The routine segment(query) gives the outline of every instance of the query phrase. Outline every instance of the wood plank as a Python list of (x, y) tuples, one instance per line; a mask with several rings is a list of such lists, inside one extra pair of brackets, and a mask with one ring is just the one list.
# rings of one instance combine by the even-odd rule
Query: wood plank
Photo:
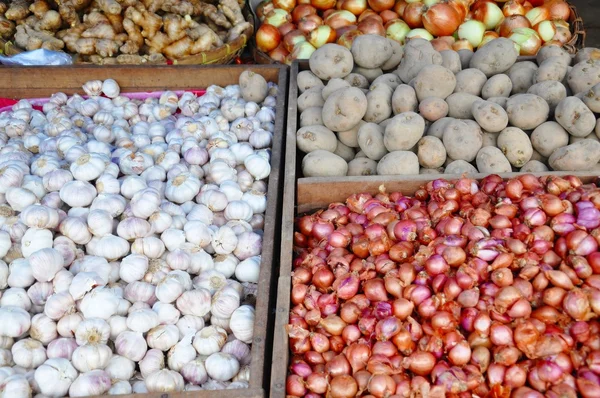
[[(439, 178), (450, 180), (460, 179), (461, 175), (440, 174), (442, 175), (418, 175), (396, 176), (362, 176), (350, 177), (302, 178), (298, 179), (297, 213), (301, 214), (323, 208), (333, 202), (344, 202), (351, 194), (363, 192), (376, 193), (382, 187), (388, 192), (401, 192), (406, 195), (411, 195), (422, 186), (428, 182)], [(552, 175), (560, 176), (574, 175), (582, 179), (584, 183), (591, 182), (598, 176), (589, 172), (553, 172), (535, 173), (539, 176)], [(513, 178), (524, 173), (504, 173), (499, 175), (504, 178)], [(479, 173), (468, 177), (480, 180), (487, 175)]]
[(296, 166), (296, 137), (297, 119), (296, 115), (298, 90), (296, 78), (299, 66), (295, 62), (290, 69), (290, 75), (285, 162), (285, 171), (282, 214), (281, 223), (281, 238), (278, 285), (273, 343), (273, 349), (270, 390), (270, 397), (285, 398), (285, 380), (287, 373), (287, 365), (289, 361), (288, 340), (284, 325), (288, 324), (291, 283), (291, 273), (293, 244), (294, 222), (295, 213), (294, 208), (295, 198)]
[(156, 91), (183, 89), (196, 89), (205, 88), (213, 84), (223, 86), (238, 82), (239, 76), (244, 70), (250, 70), (260, 74), (267, 80), (271, 82), (277, 82), (282, 66), (278, 65), (238, 65), (205, 67), (207, 66), (139, 66), (107, 67), (92, 65), (80, 66), (32, 67), (0, 67), (0, 97), (17, 99), (26, 98), (46, 97), (57, 92), (63, 92), (70, 95), (76, 93), (83, 94), (81, 87), (86, 81), (113, 78), (119, 83), (122, 92), (133, 92)]
[(263, 398), (269, 385), (265, 370), (270, 364), (266, 359), (267, 346), (271, 347), (273, 317), (271, 312), (274, 283), (278, 275), (278, 270), (273, 266), (279, 262), (279, 252), (273, 243), (279, 238), (279, 214), (281, 210), (283, 159), (284, 155), (287, 93), (287, 67), (279, 65), (237, 66), (130, 66), (106, 68), (99, 66), (39, 67), (12, 67), (0, 68), (0, 96), (17, 99), (26, 98), (42, 98), (58, 92), (83, 94), (82, 85), (89, 80), (113, 78), (120, 84), (122, 92), (141, 92), (205, 88), (214, 84), (222, 86), (237, 84), (241, 73), (248, 69), (263, 76), (268, 81), (278, 83), (280, 92), (276, 105), (276, 118), (271, 157), (271, 173), (269, 177), (261, 264), (255, 314), (254, 336), (251, 348), (250, 379), (248, 389), (170, 393), (133, 394), (125, 395), (124, 398), (188, 398), (192, 397), (205, 398)]

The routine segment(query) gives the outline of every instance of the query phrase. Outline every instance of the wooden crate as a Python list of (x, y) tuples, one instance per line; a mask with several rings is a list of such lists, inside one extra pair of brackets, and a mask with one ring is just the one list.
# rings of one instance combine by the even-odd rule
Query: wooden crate
[(170, 393), (132, 394), (122, 396), (126, 398), (184, 398), (188, 397), (207, 398), (263, 398), (268, 387), (268, 372), (271, 366), (265, 359), (271, 357), (272, 326), (271, 305), (274, 305), (274, 294), (272, 290), (277, 272), (273, 272), (273, 263), (277, 264), (276, 243), (280, 237), (281, 187), (280, 171), (283, 164), (284, 135), (287, 89), (287, 68), (275, 65), (253, 66), (240, 66), (207, 67), (195, 66), (135, 66), (107, 68), (95, 66), (43, 67), (12, 67), (0, 68), (0, 97), (17, 99), (28, 98), (43, 98), (57, 92), (84, 94), (80, 86), (89, 80), (113, 78), (119, 83), (122, 92), (143, 92), (205, 88), (213, 84), (224, 86), (237, 83), (241, 73), (248, 69), (263, 76), (267, 81), (279, 84), (280, 94), (277, 99), (275, 129), (272, 148), (271, 163), (272, 168), (268, 183), (267, 207), (263, 240), (262, 261), (260, 270), (255, 314), (254, 337), (251, 349), (250, 380), (248, 389)]
[[(332, 202), (343, 202), (353, 193), (364, 192), (377, 193), (382, 185), (389, 192), (399, 191), (410, 196), (420, 187), (432, 180), (439, 178), (451, 180), (460, 178), (460, 175), (448, 175), (374, 176), (319, 178), (301, 178), (296, 146), (297, 114), (296, 100), (298, 95), (296, 79), (299, 69), (302, 70), (302, 63), (294, 62), (290, 70), (290, 80), (288, 110), (284, 183), (281, 236), (281, 247), (279, 275), (277, 289), (277, 296), (270, 390), (270, 397), (275, 398), (285, 398), (285, 383), (289, 360), (288, 338), (285, 328), (288, 322), (290, 308), (291, 276), (293, 257), (293, 244), (294, 220), (297, 215), (323, 208)], [(576, 175), (586, 183), (594, 181), (596, 177), (588, 172), (548, 172), (537, 175)], [(520, 173), (500, 174), (504, 178), (510, 178), (519, 175)], [(481, 179), (486, 174), (475, 174), (472, 178)]]

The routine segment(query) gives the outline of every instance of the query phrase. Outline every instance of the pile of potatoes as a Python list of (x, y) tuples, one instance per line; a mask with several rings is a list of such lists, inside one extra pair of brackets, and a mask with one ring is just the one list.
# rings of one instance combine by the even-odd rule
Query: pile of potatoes
[(543, 47), (534, 61), (518, 60), (518, 51), (512, 41), (502, 38), (491, 41), (474, 53), (468, 50), (436, 52), (426, 39), (412, 39), (403, 47), (391, 40), (375, 35), (362, 35), (355, 39), (350, 50), (337, 44), (327, 44), (315, 51), (309, 61), (310, 70), (301, 71), (297, 76), (299, 125), (297, 133), (297, 148), (304, 153), (302, 168), (304, 177), (375, 175), (440, 174), (563, 171), (600, 171), (600, 124), (595, 113), (600, 113), (600, 49), (584, 48), (574, 58), (558, 46)]

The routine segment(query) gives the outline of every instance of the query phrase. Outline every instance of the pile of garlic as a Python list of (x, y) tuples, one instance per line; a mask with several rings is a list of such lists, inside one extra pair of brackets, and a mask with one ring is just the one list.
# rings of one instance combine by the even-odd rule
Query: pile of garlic
[(200, 98), (188, 92), (179, 96), (169, 90), (156, 99), (131, 100), (122, 95), (115, 80), (91, 81), (82, 86), (87, 96), (54, 94), (40, 112), (24, 99), (0, 117), (0, 396), (15, 398), (35, 396), (50, 397), (246, 388), (248, 384), (251, 342), (253, 338), (255, 296), (259, 277), (271, 145), (273, 137), (277, 86), (247, 71), (240, 76), (260, 83), (258, 98), (256, 85), (211, 86)]

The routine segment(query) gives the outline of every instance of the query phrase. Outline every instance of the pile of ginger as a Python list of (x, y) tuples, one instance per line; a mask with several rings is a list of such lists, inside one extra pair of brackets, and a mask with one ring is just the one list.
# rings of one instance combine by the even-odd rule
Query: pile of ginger
[(243, 17), (239, 0), (196, 0), (0, 0), (0, 38), (12, 42), (22, 50), (33, 50), (41, 48), (77, 54), (85, 61), (104, 64), (112, 63), (137, 64), (148, 62), (163, 62), (165, 58), (175, 60), (217, 48), (236, 39), (251, 25)]

